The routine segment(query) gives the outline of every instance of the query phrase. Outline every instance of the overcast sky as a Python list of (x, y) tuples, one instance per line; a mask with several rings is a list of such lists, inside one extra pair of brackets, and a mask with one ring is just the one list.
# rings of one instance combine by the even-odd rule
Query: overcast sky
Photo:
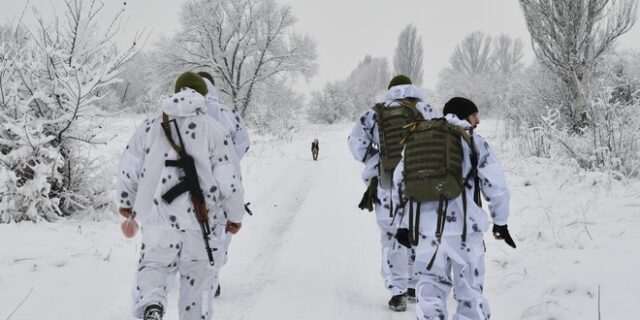
[[(502, 33), (524, 39), (527, 59), (532, 59), (528, 33), (518, 2), (513, 0), (287, 0), (275, 0), (291, 6), (298, 20), (295, 30), (313, 37), (317, 41), (319, 72), (306, 87), (317, 90), (328, 81), (344, 79), (365, 55), (388, 58), (391, 66), (394, 51), (399, 33), (409, 23), (416, 25), (423, 39), (424, 53), (424, 85), (432, 89), (437, 81), (439, 71), (448, 65), (448, 60), (455, 46), (467, 34), (474, 31), (482, 31), (493, 36)], [(127, 41), (132, 38), (136, 31), (144, 29), (153, 30), (152, 41), (159, 33), (171, 34), (179, 28), (178, 13), (180, 5), (187, 0), (126, 0), (127, 27), (121, 41)], [(0, 22), (5, 23), (18, 16), (27, 1), (1, 0)], [(619, 48), (640, 48), (640, 23), (620, 38)], [(64, 0), (29, 0), (30, 4), (41, 7), (44, 15), (50, 14), (52, 6), (62, 11)], [(114, 12), (123, 5), (123, 1), (105, 0), (105, 13)]]

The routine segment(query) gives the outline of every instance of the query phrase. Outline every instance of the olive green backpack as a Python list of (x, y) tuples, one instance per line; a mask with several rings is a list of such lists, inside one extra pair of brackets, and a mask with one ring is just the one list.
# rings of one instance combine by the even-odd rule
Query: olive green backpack
[(396, 100), (398, 106), (388, 106), (383, 103), (376, 104), (373, 109), (376, 113), (376, 123), (378, 127), (380, 146), (379, 144), (380, 158), (380, 170), (379, 174), (381, 186), (386, 189), (391, 189), (392, 183), (393, 172), (402, 158), (401, 154), (404, 146), (401, 142), (408, 134), (407, 125), (423, 119), (422, 114), (418, 111), (416, 107), (418, 100), (412, 99)]
[[(420, 121), (414, 124), (404, 142), (404, 162), (405, 196), (409, 201), (409, 218), (410, 240), (413, 245), (417, 245), (419, 237), (420, 203), (438, 201), (436, 235), (439, 241), (444, 230), (448, 201), (463, 195), (462, 199), (464, 215), (463, 222), (463, 243), (466, 238), (466, 200), (465, 186), (469, 178), (475, 175), (475, 167), (469, 176), (463, 177), (462, 167), (464, 159), (462, 141), (464, 141), (474, 150), (470, 136), (463, 128), (450, 123), (444, 118), (433, 119)], [(414, 207), (418, 209), (414, 215)]]
[(452, 200), (460, 195), (464, 189), (462, 173), (463, 153), (461, 138), (470, 143), (469, 135), (463, 128), (452, 124), (443, 118), (416, 122), (405, 142), (404, 164), (405, 168), (405, 193), (408, 198), (416, 202), (448, 200)]

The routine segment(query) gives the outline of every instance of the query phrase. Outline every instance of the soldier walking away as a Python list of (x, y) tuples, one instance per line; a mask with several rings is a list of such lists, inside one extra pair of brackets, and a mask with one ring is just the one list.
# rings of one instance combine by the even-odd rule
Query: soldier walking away
[(318, 157), (319, 149), (319, 142), (317, 138), (312, 142), (311, 147), (311, 149), (313, 160), (316, 161)]
[(407, 300), (415, 302), (415, 280), (413, 276), (412, 267), (414, 254), (412, 250), (400, 245), (394, 237), (403, 218), (396, 215), (396, 204), (391, 201), (391, 182), (393, 171), (400, 160), (402, 151), (401, 140), (407, 130), (404, 126), (419, 119), (428, 119), (434, 117), (434, 111), (426, 102), (426, 94), (419, 88), (413, 85), (408, 77), (399, 74), (390, 81), (384, 100), (364, 112), (356, 123), (348, 139), (349, 148), (355, 159), (365, 165), (362, 177), (368, 187), (358, 207), (371, 211), (375, 209), (377, 223), (380, 229), (381, 253), (381, 271), (385, 287), (392, 296), (388, 303), (390, 309), (396, 311), (406, 311)]
[(235, 153), (229, 141), (230, 137), (220, 125), (207, 117), (205, 99), (207, 88), (202, 78), (194, 73), (186, 72), (177, 79), (174, 94), (163, 101), (163, 116), (145, 121), (134, 134), (121, 158), (119, 169), (117, 194), (120, 213), (129, 220), (122, 229), (130, 236), (135, 229), (131, 228), (134, 220), (140, 223), (142, 232), (141, 252), (133, 287), (133, 302), (132, 313), (135, 317), (150, 320), (161, 320), (167, 305), (168, 282), (176, 273), (180, 273), (179, 319), (188, 320), (212, 319), (212, 299), (215, 282), (213, 248), (215, 244), (211, 236), (211, 226), (215, 226), (218, 218), (214, 209), (219, 205), (229, 214), (225, 230), (234, 234), (240, 230), (244, 211), (243, 203), (244, 193)]
[(489, 204), (493, 226), (494, 238), (505, 241), (511, 248), (516, 246), (507, 229), (510, 196), (503, 171), (495, 153), (483, 138), (472, 131), (480, 122), (476, 105), (468, 99), (457, 97), (446, 102), (443, 110), (444, 118), (419, 121), (411, 126), (411, 132), (404, 142), (403, 156), (394, 173), (394, 201), (402, 203), (403, 210), (408, 218), (408, 241), (416, 250), (415, 272), (418, 277), (416, 292), (418, 302), (416, 313), (418, 319), (447, 319), (447, 299), (453, 286), (458, 307), (453, 319), (485, 320), (490, 318), (489, 304), (483, 293), (485, 266), (485, 249), (483, 234), (490, 227), (490, 222), (481, 205), (481, 193)]
[[(204, 72), (198, 72), (205, 82), (208, 91), (206, 95), (207, 115), (222, 125), (228, 132), (231, 136), (231, 141), (239, 162), (248, 151), (250, 147), (250, 141), (247, 128), (244, 121), (239, 112), (222, 104), (219, 100), (218, 91), (214, 84), (214, 80), (210, 73)], [(233, 236), (223, 231), (227, 221), (227, 214), (219, 205), (217, 210), (218, 223), (213, 232), (213, 236), (216, 245), (214, 252), (217, 262), (214, 268), (217, 289), (214, 296), (217, 297), (221, 294), (221, 287), (219, 281), (219, 275), (223, 266), (227, 264), (230, 244)], [(242, 171), (237, 167), (238, 172)]]

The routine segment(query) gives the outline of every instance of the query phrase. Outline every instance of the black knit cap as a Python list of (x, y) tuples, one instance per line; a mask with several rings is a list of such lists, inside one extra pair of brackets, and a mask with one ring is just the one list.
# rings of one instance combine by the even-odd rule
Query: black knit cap
[(203, 78), (207, 79), (212, 85), (216, 85), (215, 84), (214, 80), (211, 74), (207, 72), (202, 71), (197, 73), (199, 75)]
[(447, 102), (444, 106), (443, 111), (443, 115), (450, 114), (455, 114), (460, 120), (465, 120), (471, 115), (478, 112), (477, 106), (470, 100), (465, 98), (459, 97), (454, 97)]
[(189, 88), (194, 90), (198, 92), (204, 96), (208, 93), (208, 90), (206, 84), (201, 76), (195, 73), (191, 72), (186, 72), (181, 74), (176, 81), (175, 86), (175, 93), (179, 92), (184, 88)]
[(388, 86), (388, 90), (389, 89), (392, 87), (400, 85), (408, 85), (412, 84), (412, 83), (411, 79), (406, 76), (402, 75), (395, 75), (397, 76), (393, 77)]

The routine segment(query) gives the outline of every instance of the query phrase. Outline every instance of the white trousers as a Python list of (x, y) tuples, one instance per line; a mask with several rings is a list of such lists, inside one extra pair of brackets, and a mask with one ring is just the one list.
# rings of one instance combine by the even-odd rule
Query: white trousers
[(212, 247), (214, 255), (214, 259), (215, 263), (214, 268), (214, 273), (216, 280), (215, 286), (217, 287), (217, 282), (219, 278), (219, 274), (222, 268), (228, 260), (228, 252), (232, 236), (231, 234), (225, 233), (226, 219), (222, 218), (216, 226), (212, 232), (212, 240), (214, 245)]
[(384, 280), (385, 287), (390, 291), (391, 295), (397, 295), (405, 293), (408, 288), (416, 288), (416, 279), (413, 275), (413, 266), (415, 258), (415, 254), (413, 250), (400, 245), (394, 237), (397, 231), (400, 221), (400, 216), (394, 220), (390, 211), (390, 198), (387, 192), (378, 187), (378, 195), (380, 203), (375, 206), (376, 219), (381, 233), (381, 244), (382, 248), (381, 263), (381, 274)]
[[(483, 294), (483, 286), (485, 270), (484, 259), (485, 248), (482, 233), (473, 232), (468, 234), (465, 244), (463, 244), (460, 236), (443, 236), (439, 245), (435, 237), (421, 238), (416, 249), (416, 261), (414, 267), (414, 271), (418, 279), (416, 294), (418, 301), (416, 313), (418, 319), (431, 319), (442, 320), (447, 319), (447, 298), (453, 286), (454, 296), (457, 302), (457, 308), (454, 320), (481, 320), (489, 319), (490, 315), (489, 305)], [(427, 271), (427, 265), (435, 254), (434, 264), (431, 269)]]
[(142, 248), (133, 290), (133, 305), (132, 312), (135, 317), (142, 318), (146, 307), (153, 304), (162, 305), (166, 311), (167, 303), (167, 291), (177, 272), (180, 276), (180, 292), (178, 304), (179, 310), (179, 320), (204, 320), (212, 319), (213, 311), (212, 298), (215, 291), (215, 275), (207, 257), (201, 232), (188, 230), (184, 232), (168, 227), (145, 226), (142, 230)]

